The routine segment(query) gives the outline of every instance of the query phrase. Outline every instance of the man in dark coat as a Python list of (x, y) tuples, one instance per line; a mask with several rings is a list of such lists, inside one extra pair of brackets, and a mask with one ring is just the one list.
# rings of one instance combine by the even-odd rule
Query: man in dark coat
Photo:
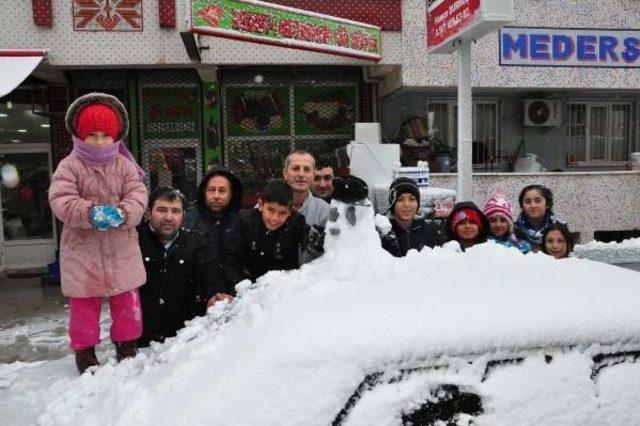
[(178, 330), (184, 326), (185, 321), (192, 319), (195, 315), (204, 313), (204, 303), (201, 296), (207, 287), (214, 287), (215, 283), (209, 282), (213, 276), (213, 264), (209, 258), (203, 235), (182, 228), (185, 204), (184, 196), (177, 190), (170, 188), (159, 188), (150, 196), (148, 212), (149, 220), (139, 226), (139, 242), (146, 271), (147, 281), (140, 289), (143, 321), (143, 334), (138, 340), (138, 346), (148, 346), (151, 341), (162, 341), (166, 338), (175, 336)]
[(322, 252), (323, 237), (318, 230), (306, 223), (304, 216), (292, 210), (293, 191), (285, 182), (269, 184), (262, 193), (257, 208), (242, 211), (234, 225), (225, 235), (224, 273), (229, 283), (234, 285), (245, 279), (254, 280), (272, 270), (289, 270), (298, 268), (301, 263), (301, 257), (317, 258)]
[(222, 167), (216, 167), (209, 170), (204, 176), (198, 188), (196, 206), (188, 212), (185, 221), (185, 227), (198, 232), (204, 235), (211, 261), (215, 265), (209, 287), (205, 289), (204, 295), (209, 305), (219, 300), (230, 300), (235, 294), (235, 290), (229, 286), (225, 287), (225, 278), (222, 270), (223, 234), (230, 229), (237, 217), (238, 212), (241, 208), (243, 191), (241, 181), (231, 172), (227, 169)]
[(442, 223), (436, 221), (428, 220), (416, 217), (420, 204), (420, 195), (419, 188), (414, 180), (406, 177), (401, 177), (394, 180), (390, 186), (389, 195), (390, 210), (391, 216), (390, 222), (392, 226), (390, 232), (381, 235), (382, 247), (394, 256), (399, 257), (405, 256), (410, 249), (420, 250), (426, 246), (433, 248), (444, 244), (448, 239)]

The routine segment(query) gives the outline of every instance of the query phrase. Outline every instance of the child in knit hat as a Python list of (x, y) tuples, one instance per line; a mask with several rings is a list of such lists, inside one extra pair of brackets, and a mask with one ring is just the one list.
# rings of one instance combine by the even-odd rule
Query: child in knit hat
[(136, 355), (136, 341), (142, 331), (141, 311), (138, 289), (146, 280), (136, 228), (142, 218), (147, 202), (147, 190), (142, 180), (144, 173), (138, 166), (122, 141), (127, 135), (129, 125), (125, 106), (115, 97), (99, 93), (93, 93), (77, 98), (66, 113), (66, 125), (73, 138), (73, 151), (60, 162), (53, 176), (49, 190), (49, 201), (53, 212), (63, 224), (60, 247), (62, 293), (69, 298), (70, 317), (69, 328), (71, 347), (75, 352), (77, 367), (80, 373), (98, 364), (94, 346), (99, 343), (99, 321), (103, 299), (108, 296), (112, 321), (110, 336), (115, 345), (118, 360)]
[(517, 238), (514, 231), (513, 216), (513, 210), (512, 205), (507, 195), (502, 190), (495, 193), (485, 202), (483, 211), (489, 222), (489, 239), (497, 243), (507, 247), (514, 247), (524, 254), (532, 250), (529, 243)]
[(477, 244), (486, 242), (489, 229), (489, 224), (483, 212), (472, 202), (461, 202), (456, 204), (447, 219), (447, 228), (451, 234), (453, 240), (458, 241), (463, 251)]
[(387, 230), (377, 229), (380, 235), (382, 247), (394, 256), (399, 257), (405, 256), (410, 249), (421, 251), (425, 246), (431, 247), (442, 246), (447, 240), (446, 234), (438, 222), (418, 217), (420, 205), (420, 193), (419, 188), (413, 179), (406, 177), (399, 177), (392, 182), (389, 191), (389, 203), (390, 207), (388, 213), (391, 229)]

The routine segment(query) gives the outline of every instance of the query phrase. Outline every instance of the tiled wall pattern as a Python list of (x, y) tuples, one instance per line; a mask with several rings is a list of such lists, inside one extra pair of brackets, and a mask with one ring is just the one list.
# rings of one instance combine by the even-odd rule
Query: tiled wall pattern
[(31, 1), (23, 0), (4, 0), (0, 22), (1, 28), (11, 28), (13, 31), (5, 31), (0, 38), (0, 49), (40, 48), (49, 50), (49, 60), (52, 65), (79, 65), (156, 65), (191, 64), (178, 32), (183, 24), (187, 3), (183, 1), (176, 2), (178, 21), (178, 29), (161, 29), (159, 23), (159, 9), (156, 1), (143, 1), (144, 31), (138, 32), (85, 32), (73, 30), (72, 2), (68, 0), (52, 0), (53, 18), (52, 28), (36, 27), (33, 22)]
[[(509, 194), (517, 214), (520, 212), (517, 199), (521, 189), (530, 184), (542, 184), (551, 189), (554, 195), (554, 213), (562, 220), (567, 222), (572, 232), (580, 232), (581, 244), (593, 240), (593, 231), (625, 230), (640, 228), (640, 172), (595, 172), (591, 173), (500, 174), (474, 174), (473, 183), (473, 201), (481, 207), (486, 199), (497, 190), (502, 190)], [(431, 174), (431, 186), (456, 190), (456, 175), (446, 174)]]
[[(485, 37), (472, 46), (472, 86), (477, 87), (518, 88), (546, 88), (633, 89), (640, 87), (640, 69), (549, 68), (535, 67), (499, 67), (498, 32)], [(609, 0), (595, 1), (573, 0), (515, 0), (515, 26), (528, 26), (574, 28), (617, 28), (638, 29), (640, 25), (640, 9), (636, 0)], [(450, 55), (430, 55), (426, 54), (425, 29), (426, 2), (422, 0), (403, 0), (403, 81), (405, 86), (421, 86), (452, 87), (457, 85), (457, 57), (455, 53)]]
[(312, 11), (323, 14), (334, 16), (378, 26), (384, 31), (402, 31), (402, 25), (401, 6), (402, 0), (331, 0), (327, 1), (309, 0), (267, 0), (268, 2), (290, 7)]

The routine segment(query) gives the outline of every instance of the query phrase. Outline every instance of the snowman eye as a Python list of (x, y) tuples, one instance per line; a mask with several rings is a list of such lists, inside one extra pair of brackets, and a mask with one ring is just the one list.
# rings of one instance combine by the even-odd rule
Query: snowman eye
[(337, 207), (333, 207), (330, 209), (329, 220), (332, 222), (336, 222), (340, 215)]

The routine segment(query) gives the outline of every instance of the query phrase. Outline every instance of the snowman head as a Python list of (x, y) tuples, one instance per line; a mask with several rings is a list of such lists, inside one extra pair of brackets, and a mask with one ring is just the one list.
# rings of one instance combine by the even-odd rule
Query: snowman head
[(380, 245), (379, 238), (374, 223), (374, 212), (372, 204), (368, 199), (355, 203), (346, 203), (335, 199), (331, 201), (329, 218), (326, 226), (325, 245), (325, 249), (330, 250), (350, 250), (370, 244)]

